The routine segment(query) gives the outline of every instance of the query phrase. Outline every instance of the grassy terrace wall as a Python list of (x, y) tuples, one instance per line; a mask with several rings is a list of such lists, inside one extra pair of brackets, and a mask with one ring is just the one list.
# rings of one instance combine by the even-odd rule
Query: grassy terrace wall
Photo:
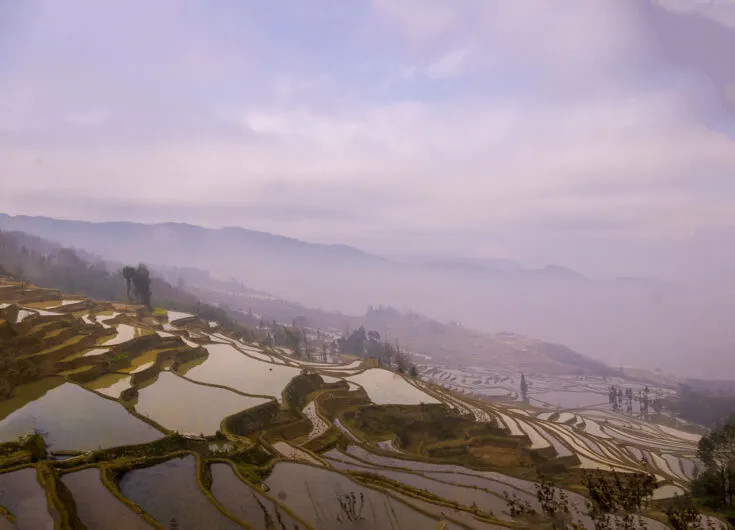
[(133, 359), (150, 351), (157, 351), (155, 364), (149, 368), (134, 375), (133, 384), (137, 384), (156, 375), (160, 370), (163, 363), (169, 361), (176, 365), (209, 356), (205, 348), (191, 348), (183, 344), (180, 339), (175, 337), (162, 338), (155, 334), (136, 338), (119, 346), (113, 347), (109, 352), (92, 357), (82, 357), (59, 363), (57, 370), (71, 370), (90, 365), (90, 369), (70, 375), (70, 379), (79, 383), (88, 383), (108, 373), (121, 370), (128, 367)]
[(241, 436), (247, 436), (265, 429), (279, 418), (280, 410), (280, 405), (275, 399), (268, 402), (251, 408), (228, 417), (223, 422), (223, 427), (226, 432)]
[(309, 394), (322, 388), (324, 382), (319, 375), (314, 373), (302, 373), (292, 379), (284, 389), (283, 392), (284, 401), (289, 408), (294, 411), (300, 411), (307, 405), (307, 398)]
[(62, 481), (59, 471), (50, 465), (44, 463), (38, 465), (38, 469), (39, 482), (46, 491), (50, 503), (58, 512), (62, 528), (85, 528), (78, 516), (76, 509), (76, 504), (71, 493)]

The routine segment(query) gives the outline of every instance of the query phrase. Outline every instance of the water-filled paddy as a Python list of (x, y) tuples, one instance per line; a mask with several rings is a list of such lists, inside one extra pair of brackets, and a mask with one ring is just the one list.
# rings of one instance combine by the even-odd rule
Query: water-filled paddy
[(87, 357), (89, 357), (101, 355), (108, 352), (110, 348), (96, 348), (87, 352), (82, 356)]
[(574, 391), (551, 391), (529, 395), (529, 398), (532, 404), (539, 403), (545, 406), (552, 405), (550, 406), (565, 408), (576, 408), (598, 406), (610, 407), (608, 395), (594, 392)]
[(400, 375), (381, 369), (373, 368), (356, 375), (350, 376), (347, 379), (363, 387), (373, 403), (380, 405), (394, 404), (403, 405), (418, 405), (422, 403), (440, 403), (436, 399), (409, 383)]
[(267, 399), (244, 396), (221, 388), (216, 388), (194, 383), (169, 372), (164, 371), (159, 374), (156, 382), (139, 390), (136, 409), (139, 413), (152, 419), (166, 428), (183, 433), (211, 435), (218, 431), (223, 418), (267, 401)]
[(54, 522), (49, 512), (45, 492), (38, 482), (36, 468), (26, 468), (16, 471), (0, 475), (0, 504), (13, 514), (17, 521), (16, 526), (17, 530), (54, 530)]
[(240, 480), (228, 464), (217, 463), (211, 465), (212, 481), (211, 491), (219, 503), (232, 515), (254, 528), (268, 528), (267, 522), (281, 520), (289, 530), (295, 528), (302, 528), (301, 524), (297, 523), (282, 507)]
[(316, 467), (288, 462), (278, 462), (265, 482), (273, 496), (315, 527), (324, 530), (345, 528), (346, 524), (339, 522), (338, 518), (341, 514), (339, 497), (353, 492), (358, 500), (362, 493), (364, 501), (362, 513), (365, 519), (351, 523), (350, 528), (372, 529), (409, 528), (434, 528), (437, 524), (435, 520), (391, 498), (386, 494), (360, 485), (339, 473)]
[(178, 320), (179, 320), (192, 317), (193, 315), (189, 313), (168, 310), (167, 313), (169, 323), (172, 323)]
[(534, 426), (529, 423), (522, 421), (518, 421), (518, 424), (524, 433), (528, 436), (531, 441), (530, 449), (541, 449), (552, 446), (546, 439), (541, 436)]
[(118, 324), (116, 328), (117, 330), (117, 335), (114, 337), (104, 342), (101, 346), (107, 346), (107, 347), (123, 343), (133, 339), (135, 336), (135, 327), (127, 324)]
[(100, 470), (96, 468), (90, 468), (64, 475), (62, 479), (64, 484), (70, 491), (74, 499), (78, 516), (88, 530), (150, 530), (151, 526), (118, 499), (105, 487), (100, 478)]
[(242, 527), (222, 514), (210, 501), (199, 488), (195, 479), (196, 463), (194, 456), (179, 457), (148, 468), (136, 469), (125, 474), (120, 482), (120, 489), (125, 496), (138, 505), (161, 524), (168, 525), (172, 518), (176, 519), (182, 530), (197, 529), (238, 529)]
[(150, 442), (162, 436), (160, 432), (127, 412), (119, 403), (104, 398), (71, 383), (66, 383), (49, 391), (42, 397), (13, 412), (0, 422), (0, 441), (9, 441), (26, 434), (31, 434), (36, 430), (40, 432), (52, 450), (90, 450), (115, 446)]
[(17, 312), (15, 323), (20, 323), (27, 318), (35, 314), (37, 314), (33, 311), (22, 309)]
[(113, 313), (105, 315), (97, 315), (96, 318), (97, 322), (101, 324), (104, 328), (108, 328), (112, 327), (111, 324), (107, 324), (106, 322), (113, 319), (117, 317), (120, 313), (116, 312), (113, 312)]
[(68, 305), (75, 304), (85, 301), (82, 299), (69, 299), (67, 300), (63, 300), (61, 303), (48, 308), (49, 309), (58, 309)]
[[(510, 520), (510, 516), (501, 512), (507, 508), (506, 502), (500, 497), (473, 487), (467, 487), (460, 485), (455, 480), (451, 484), (431, 479), (425, 476), (402, 471), (376, 468), (372, 472), (384, 477), (420, 490), (425, 490), (445, 499), (457, 502), (464, 506), (469, 507), (473, 505), (482, 506), (484, 510), (493, 512), (495, 516), (505, 520)], [(338, 469), (355, 469), (350, 463), (333, 462), (333, 466)]]
[(201, 364), (190, 369), (184, 375), (193, 380), (226, 386), (245, 393), (273, 396), (280, 401), (283, 389), (292, 379), (300, 373), (299, 368), (262, 362), (247, 356), (236, 350), (231, 344), (212, 344), (205, 347), (209, 353), (208, 359)]
[(130, 387), (131, 376), (122, 374), (112, 373), (105, 375), (94, 381), (86, 385), (89, 388), (110, 397), (117, 399), (123, 391)]

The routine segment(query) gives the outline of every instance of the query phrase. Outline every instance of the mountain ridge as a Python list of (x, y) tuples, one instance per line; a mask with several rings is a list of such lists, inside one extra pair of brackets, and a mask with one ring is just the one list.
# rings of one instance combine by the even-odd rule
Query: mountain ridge
[(665, 366), (673, 375), (705, 378), (735, 375), (726, 353), (735, 339), (735, 329), (723, 323), (734, 304), (722, 290), (703, 292), (689, 286), (641, 279), (594, 279), (560, 266), (520, 270), (509, 262), (449, 257), (450, 264), (436, 265), (384, 258), (346, 245), (325, 245), (234, 227), (216, 229), (181, 223), (142, 224), (125, 221), (98, 223), (0, 214), (0, 228), (25, 231), (55, 241), (65, 246), (84, 249), (111, 261), (122, 263), (144, 262), (158, 266), (191, 267), (206, 270), (218, 279), (243, 281), (249, 288), (312, 307), (349, 314), (359, 314), (370, 304), (416, 311), (440, 322), (461, 322), (463, 326), (488, 333), (507, 331), (559, 343), (612, 366), (645, 364), (641, 368), (655, 370)]

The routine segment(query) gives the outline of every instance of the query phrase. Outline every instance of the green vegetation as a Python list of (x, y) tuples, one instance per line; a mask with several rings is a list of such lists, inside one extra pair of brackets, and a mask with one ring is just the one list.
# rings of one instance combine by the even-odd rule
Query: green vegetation
[(735, 521), (735, 415), (731, 415), (727, 422), (721, 423), (699, 441), (698, 457), (705, 465), (704, 471), (699, 474), (692, 484), (692, 491), (696, 501), (703, 506), (721, 514), (731, 521)]
[(344, 354), (377, 359), (381, 365), (388, 367), (395, 367), (396, 371), (400, 373), (406, 373), (414, 377), (417, 375), (416, 366), (410, 361), (410, 357), (406, 353), (402, 351), (398, 345), (394, 346), (387, 341), (381, 341), (381, 337), (379, 332), (373, 330), (367, 331), (364, 326), (361, 326), (346, 337), (341, 338), (338, 342), (339, 351)]
[(440, 404), (425, 404), (418, 406), (389, 405), (385, 406), (362, 406), (346, 411), (342, 416), (349, 429), (372, 440), (382, 440), (395, 435), (401, 448), (405, 451), (419, 455), (446, 460), (482, 465), (489, 459), (491, 448), (496, 464), (501, 453), (515, 465), (519, 465), (523, 459), (517, 440), (509, 439), (505, 432), (492, 423), (478, 423), (465, 416), (461, 416)]
[[(151, 282), (150, 273), (147, 267), (141, 263), (136, 268), (131, 266), (125, 266), (122, 270), (122, 274), (126, 281), (126, 285), (127, 289), (126, 293), (129, 300), (135, 299), (140, 304), (152, 311), (151, 302), (152, 293), (151, 292)], [(131, 285), (133, 288), (133, 297), (131, 297)]]
[[(51, 295), (45, 289), (34, 289), (36, 298), (26, 295), (18, 301), (24, 304), (36, 301), (61, 300), (60, 292), (102, 300), (125, 302), (130, 300), (127, 283), (120, 280), (122, 266), (97, 260), (84, 259), (75, 250), (64, 248), (40, 238), (19, 232), (0, 231), (0, 263), (3, 267), (5, 277), (20, 279), (42, 288), (52, 288)], [(158, 307), (195, 314), (205, 321), (216, 321), (224, 328), (230, 329), (237, 338), (245, 338), (249, 341), (266, 341), (266, 335), (242, 323), (242, 318), (235, 312), (203, 303), (196, 297), (178, 286), (174, 286), (153, 274), (145, 281), (145, 273), (140, 271), (139, 287), (134, 287), (137, 274), (130, 277), (131, 286), (141, 290), (136, 296), (141, 304), (154, 301)]]
[[(225, 515), (230, 517), (212, 496), (213, 476), (209, 466), (217, 461), (229, 464), (241, 480), (262, 486), (277, 461), (311, 458), (311, 466), (332, 466), (331, 449), (341, 448), (343, 458), (357, 458), (356, 467), (337, 472), (340, 480), (382, 491), (398, 503), (433, 504), (433, 518), (470, 517), (464, 522), (498, 523), (491, 509), (454, 496), (448, 501), (437, 485), (452, 486), (451, 480), (476, 481), (464, 491), (482, 491), (501, 499), (504, 490), (491, 491), (487, 484), (503, 484), (503, 480), (488, 479), (487, 471), (502, 472), (509, 482), (520, 478), (537, 482), (536, 486), (518, 487), (505, 496), (514, 526), (571, 528), (580, 517), (569, 504), (580, 505), (575, 493), (584, 493), (589, 504), (582, 517), (592, 518), (598, 528), (608, 528), (612, 520), (627, 527), (640, 522), (639, 516), (655, 516), (678, 529), (699, 520), (699, 510), (727, 517), (733, 509), (733, 424), (724, 424), (702, 440), (699, 456), (707, 467), (694, 484), (694, 497), (652, 502), (651, 495), (656, 485), (651, 473), (584, 472), (576, 455), (558, 458), (551, 446), (531, 448), (533, 429), (542, 426), (532, 407), (504, 408), (416, 380), (409, 383), (443, 403), (439, 404), (404, 405), (374, 405), (365, 391), (346, 380), (325, 384), (326, 377), (357, 374), (371, 364), (388, 361), (394, 370), (403, 371), (400, 349), (387, 346), (377, 333), (364, 331), (362, 356), (377, 345), (391, 357), (364, 362), (361, 366), (331, 370), (303, 365), (275, 348), (254, 352), (247, 361), (267, 363), (267, 368), (290, 364), (288, 384), (280, 383), (282, 402), (274, 399), (224, 418), (215, 436), (174, 433), (136, 411), (139, 390), (158, 383), (159, 372), (167, 368), (181, 374), (185, 367), (210, 356), (205, 346), (225, 340), (200, 318), (186, 319), (160, 335), (165, 310), (156, 310), (153, 315), (139, 307), (88, 300), (61, 315), (31, 314), (16, 324), (18, 311), (52, 306), (62, 298), (60, 292), (1, 280), (4, 307), (0, 311), (0, 364), (0, 420), (63, 383), (80, 392), (73, 382), (98, 393), (90, 398), (118, 404), (154, 434), (116, 447), (102, 446), (83, 454), (79, 447), (54, 452), (54, 440), (42, 431), (0, 446), (0, 472), (33, 467), (60, 528), (81, 528), (74, 500), (59, 477), (90, 467), (99, 468), (104, 486), (148, 522), (154, 521), (122, 495), (117, 485), (130, 470), (156, 465), (177, 456), (194, 455), (197, 461), (196, 484)], [(368, 499), (348, 486), (334, 494), (331, 518), (347, 526), (369, 524), (373, 508)], [(554, 431), (561, 442), (571, 440), (586, 429), (610, 427), (602, 421), (578, 425), (575, 413)], [(609, 462), (621, 452), (608, 437), (602, 450), (588, 454)], [(230, 340), (249, 336), (247, 329), (225, 325), (217, 327)], [(419, 482), (403, 484), (384, 472), (394, 465)], [(258, 500), (268, 521), (266, 501), (290, 503), (275, 492)], [(295, 338), (297, 325), (253, 331), (261, 336), (288, 328)], [(433, 467), (443, 464), (465, 467), (444, 469), (440, 478), (428, 476)], [(685, 438), (672, 445), (693, 452), (694, 442)], [(529, 386), (523, 373), (513, 384), (525, 393)], [(125, 341), (99, 348), (125, 329)], [(671, 488), (685, 485), (664, 471)], [(644, 469), (628, 457), (628, 469)], [(115, 312), (114, 320), (105, 321), (106, 329), (99, 321)], [(233, 341), (232, 346), (246, 356), (245, 348)], [(279, 529), (277, 511), (270, 521)], [(302, 332), (303, 353), (309, 352)], [(554, 474), (554, 483), (540, 474)], [(389, 374), (386, 385), (399, 378)], [(150, 290), (158, 296), (154, 280)], [(228, 393), (231, 389), (210, 383)], [(678, 460), (682, 453), (667, 455)]]
[(322, 388), (323, 382), (321, 377), (315, 373), (310, 373), (306, 370), (303, 370), (301, 375), (294, 377), (291, 381), (285, 388), (283, 392), (285, 404), (293, 411), (300, 412), (308, 402), (308, 395)]
[(677, 397), (667, 401), (666, 405), (683, 418), (690, 421), (712, 428), (726, 420), (735, 410), (735, 396), (718, 393), (714, 394), (696, 390), (687, 385), (682, 385)]

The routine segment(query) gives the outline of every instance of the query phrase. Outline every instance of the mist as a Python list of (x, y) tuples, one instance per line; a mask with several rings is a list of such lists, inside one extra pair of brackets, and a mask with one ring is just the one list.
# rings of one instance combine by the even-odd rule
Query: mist
[[(688, 0), (578, 0), (562, 7), (538, 0), (516, 3), (466, 0), (457, 2), (383, 1), (287, 3), (276, 8), (257, 3), (164, 2), (155, 8), (137, 0), (120, 4), (37, 0), (0, 7), (0, 196), (1, 228), (24, 230), (122, 262), (144, 262), (154, 266), (192, 266), (305, 305), (359, 315), (370, 304), (389, 305), (487, 332), (511, 331), (561, 343), (614, 366), (634, 364), (686, 376), (734, 377), (735, 334), (728, 320), (735, 307), (735, 68), (722, 51), (735, 49), (735, 19), (729, 3)], [(33, 220), (18, 215), (111, 224), (89, 225)]]

